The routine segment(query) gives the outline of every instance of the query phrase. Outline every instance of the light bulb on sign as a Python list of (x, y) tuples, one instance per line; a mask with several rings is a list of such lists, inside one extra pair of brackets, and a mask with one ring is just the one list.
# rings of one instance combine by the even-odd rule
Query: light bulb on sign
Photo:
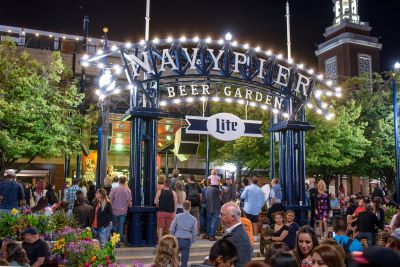
[(114, 89), (115, 87), (115, 81), (111, 81), (112, 78), (111, 71), (107, 69), (108, 70), (105, 70), (103, 74), (100, 78), (99, 80), (99, 84), (100, 88), (102, 88), (106, 87), (106, 91), (110, 91)]
[(225, 40), (229, 41), (232, 40), (232, 34), (228, 32), (225, 36)]

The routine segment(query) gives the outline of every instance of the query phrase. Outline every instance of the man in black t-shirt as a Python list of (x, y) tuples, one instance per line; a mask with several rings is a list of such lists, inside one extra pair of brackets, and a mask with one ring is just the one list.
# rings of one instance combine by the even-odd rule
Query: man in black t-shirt
[(38, 234), (35, 228), (28, 228), (23, 231), (22, 235), (24, 240), (22, 243), (23, 248), (26, 252), (31, 266), (34, 267), (45, 266), (46, 259), (48, 258), (49, 254), (49, 248), (46, 241), (43, 240), (39, 238)]

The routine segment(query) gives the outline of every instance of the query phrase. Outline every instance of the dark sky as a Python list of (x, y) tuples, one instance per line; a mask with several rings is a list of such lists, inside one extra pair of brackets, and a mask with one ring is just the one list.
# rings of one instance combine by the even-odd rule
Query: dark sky
[[(164, 38), (170, 35), (180, 37), (181, 35), (220, 38), (228, 31), (241, 43), (247, 42), (253, 46), (257, 46), (286, 54), (286, 47), (285, 0), (151, 0), (151, 11), (150, 38), (159, 37)], [(109, 40), (136, 42), (144, 38), (144, 21), (146, 0), (124, 0), (94, 1), (90, 0), (52, 1), (44, 0), (28, 1), (4, 0), (0, 8), (0, 24), (5, 25), (74, 34), (82, 34), (82, 20), (84, 15), (88, 15), (90, 19), (89, 29), (91, 37), (100, 37), (102, 26), (109, 26)], [(332, 0), (291, 0), (292, 55), (296, 62), (303, 62), (310, 66), (316, 67), (316, 58), (314, 53), (317, 44), (321, 43), (324, 39), (322, 35), (326, 26), (333, 24)], [(369, 22), (372, 27), (372, 36), (379, 37), (383, 47), (381, 54), (381, 69), (386, 70), (391, 68), (395, 61), (400, 59), (400, 25), (397, 21), (400, 16), (400, 1), (378, 0), (359, 0), (359, 13), (362, 21)]]

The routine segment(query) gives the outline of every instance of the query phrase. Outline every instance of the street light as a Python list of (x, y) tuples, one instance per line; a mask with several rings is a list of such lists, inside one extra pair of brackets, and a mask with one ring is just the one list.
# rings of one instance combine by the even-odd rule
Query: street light
[[(396, 201), (400, 203), (400, 169), (399, 148), (399, 140), (398, 119), (397, 99), (397, 95), (396, 80), (394, 74), (392, 78), (393, 99), (394, 122), (395, 147), (396, 167), (396, 194), (397, 198)], [(395, 70), (399, 70), (400, 68), (400, 63), (396, 62), (394, 66)]]

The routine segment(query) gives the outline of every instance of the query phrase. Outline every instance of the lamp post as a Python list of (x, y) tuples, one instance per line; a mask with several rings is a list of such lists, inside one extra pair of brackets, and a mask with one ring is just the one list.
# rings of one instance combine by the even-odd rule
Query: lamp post
[[(396, 201), (400, 203), (400, 169), (399, 148), (399, 139), (398, 118), (397, 99), (397, 95), (396, 80), (394, 75), (392, 79), (393, 99), (394, 123), (394, 129), (395, 147), (395, 151), (396, 163), (395, 167), (396, 175), (396, 194), (397, 198)], [(400, 63), (396, 62), (394, 66), (396, 71), (400, 69)]]

